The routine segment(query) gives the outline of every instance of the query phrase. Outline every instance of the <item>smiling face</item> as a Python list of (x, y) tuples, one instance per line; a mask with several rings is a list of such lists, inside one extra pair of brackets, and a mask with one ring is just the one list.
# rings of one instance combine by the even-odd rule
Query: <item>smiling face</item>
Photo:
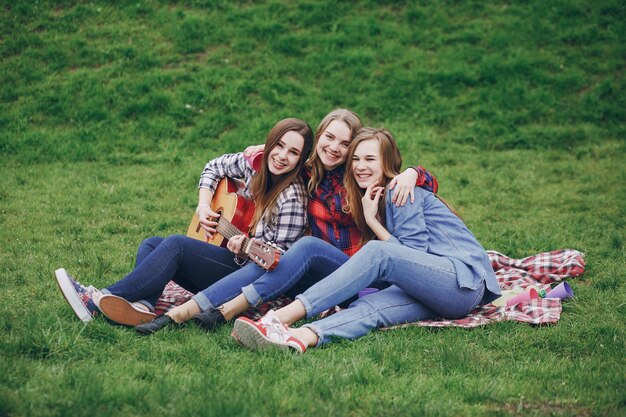
[(291, 172), (299, 163), (304, 145), (304, 137), (295, 131), (289, 131), (284, 134), (274, 147), (270, 151), (268, 157), (268, 168), (271, 174), (275, 177)]
[(338, 167), (346, 161), (348, 149), (351, 139), (351, 131), (347, 124), (337, 120), (333, 120), (320, 136), (316, 146), (316, 151), (325, 170), (329, 171)]
[(374, 182), (378, 182), (378, 185), (383, 185), (383, 169), (380, 148), (380, 142), (376, 139), (369, 139), (361, 142), (357, 145), (354, 151), (351, 162), (352, 166), (352, 172), (356, 182), (360, 188), (365, 189)]

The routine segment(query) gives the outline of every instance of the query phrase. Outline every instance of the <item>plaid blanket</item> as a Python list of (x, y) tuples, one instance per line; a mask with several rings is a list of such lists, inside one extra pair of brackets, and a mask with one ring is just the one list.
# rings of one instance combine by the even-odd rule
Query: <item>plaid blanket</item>
[[(487, 252), (501, 288), (505, 291), (519, 287), (524, 288), (535, 286), (541, 289), (547, 289), (551, 283), (558, 282), (568, 277), (576, 277), (582, 274), (585, 268), (584, 255), (576, 250), (567, 249), (543, 253), (521, 259), (514, 259), (494, 251)], [(501, 321), (515, 321), (533, 324), (546, 324), (559, 322), (561, 311), (561, 299), (540, 298), (507, 307), (498, 307), (491, 304), (480, 306), (463, 319), (453, 320), (427, 320), (390, 327), (387, 329), (411, 326), (440, 327), (456, 327), (471, 328)], [(155, 307), (155, 314), (162, 314), (175, 306), (184, 303), (194, 295), (173, 282), (169, 282)], [(243, 315), (254, 320), (258, 319), (271, 309), (278, 309), (293, 301), (285, 296), (246, 311)], [(340, 310), (337, 306), (322, 313), (319, 317), (326, 317)]]
[[(583, 273), (585, 267), (584, 254), (575, 250), (568, 249), (542, 253), (522, 259), (513, 259), (494, 251), (487, 251), (501, 289), (506, 291), (518, 287), (524, 288), (535, 286), (541, 289), (548, 289), (551, 283), (560, 281), (568, 277), (577, 277)], [(502, 321), (515, 321), (537, 325), (555, 323), (559, 321), (562, 309), (560, 299), (544, 298), (538, 298), (514, 305), (498, 307), (492, 304), (480, 306), (474, 310), (465, 318), (456, 320), (427, 320), (390, 327), (395, 328), (411, 326), (434, 327), (454, 327), (471, 328)]]

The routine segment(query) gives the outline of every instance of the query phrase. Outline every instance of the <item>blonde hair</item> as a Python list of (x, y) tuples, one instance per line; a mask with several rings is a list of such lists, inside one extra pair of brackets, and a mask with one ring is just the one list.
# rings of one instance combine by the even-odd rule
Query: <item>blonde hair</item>
[[(272, 128), (268, 134), (265, 144), (265, 150), (262, 161), (261, 168), (253, 177), (250, 185), (250, 189), (255, 206), (255, 210), (251, 224), (250, 230), (254, 231), (260, 219), (264, 216), (268, 222), (273, 208), (279, 196), (293, 181), (298, 180), (307, 155), (311, 150), (313, 139), (312, 129), (307, 123), (302, 120), (294, 118), (288, 118), (280, 121)], [(275, 184), (273, 183), (271, 177), (268, 166), (268, 159), (272, 149), (276, 146), (285, 134), (290, 131), (296, 132), (301, 135), (304, 140), (303, 146), (297, 166), (292, 170), (280, 176)]]
[(305, 165), (310, 173), (310, 177), (308, 185), (308, 190), (309, 194), (313, 194), (322, 180), (324, 172), (324, 167), (317, 153), (316, 148), (319, 139), (324, 132), (333, 121), (338, 121), (346, 124), (350, 130), (350, 139), (362, 128), (362, 122), (357, 114), (350, 110), (340, 108), (332, 111), (323, 118), (316, 130), (314, 140), (312, 147), (312, 151)]
[[(365, 127), (360, 130), (354, 138), (348, 149), (348, 153), (346, 171), (344, 181), (347, 194), (347, 203), (345, 209), (346, 212), (351, 214), (357, 226), (362, 233), (361, 238), (361, 245), (375, 238), (375, 235), (366, 223), (361, 202), (365, 192), (356, 182), (351, 161), (357, 147), (363, 142), (370, 140), (377, 140), (379, 144), (380, 154), (380, 158), (383, 176), (383, 183), (378, 185), (386, 188), (391, 179), (400, 173), (402, 162), (402, 158), (396, 142), (391, 133), (385, 129)], [(385, 193), (379, 202), (378, 212), (381, 219), (381, 223), (385, 225)]]

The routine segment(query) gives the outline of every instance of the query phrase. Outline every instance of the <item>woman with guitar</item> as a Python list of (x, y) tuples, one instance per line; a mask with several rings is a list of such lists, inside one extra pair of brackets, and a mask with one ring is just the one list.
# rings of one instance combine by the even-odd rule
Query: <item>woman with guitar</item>
[[(367, 241), (363, 248), (337, 270), (296, 297), (295, 301), (279, 310), (270, 312), (257, 322), (242, 317), (235, 321), (233, 335), (240, 344), (253, 349), (270, 347), (293, 350), (302, 353), (309, 347), (327, 343), (336, 338), (355, 339), (378, 327), (394, 325), (439, 317), (454, 319), (464, 317), (477, 306), (488, 303), (499, 297), (500, 289), (489, 259), (484, 249), (454, 211), (442, 200), (432, 193), (420, 188), (415, 188), (416, 202), (399, 208), (391, 202), (391, 194), (387, 186), (401, 168), (401, 155), (391, 134), (384, 129), (363, 128), (356, 136), (350, 147), (346, 181), (348, 210), (363, 231), (363, 240)], [(375, 282), (383, 282), (390, 286), (381, 291), (361, 297), (347, 308), (321, 320), (296, 328), (285, 327), (300, 319), (314, 317), (319, 313), (348, 299)]]
[[(99, 310), (112, 321), (122, 325), (136, 326), (157, 318), (151, 311), (167, 283), (172, 280), (191, 292), (199, 294), (187, 303), (156, 319), (162, 325), (185, 321), (201, 311), (201, 306), (208, 301), (200, 291), (236, 270), (246, 270), (251, 282), (266, 270), (252, 262), (246, 263), (244, 259), (250, 255), (253, 261), (267, 268), (274, 258), (273, 252), (286, 250), (305, 232), (307, 199), (306, 188), (299, 174), (312, 147), (313, 133), (308, 124), (300, 119), (289, 118), (280, 121), (270, 130), (265, 143), (266, 150), (258, 173), (253, 169), (242, 153), (224, 155), (207, 163), (200, 180), (197, 213), (208, 241), (218, 232), (230, 236), (225, 248), (185, 236), (174, 235), (166, 238), (154, 237), (147, 239), (139, 246), (135, 269), (118, 282), (100, 291), (92, 287), (85, 287), (75, 280), (62, 268), (55, 271), (56, 280), (64, 296), (80, 319), (87, 323)], [(226, 177), (242, 181), (244, 185), (241, 194), (256, 203), (253, 211), (248, 211), (249, 216), (242, 224), (250, 226), (254, 239), (249, 239), (212, 207), (221, 207), (215, 202), (218, 183)], [(240, 287), (231, 289), (230, 299), (239, 293)]]
[[(361, 247), (362, 235), (359, 227), (350, 214), (345, 212), (345, 190), (343, 184), (347, 151), (354, 135), (362, 127), (360, 119), (354, 112), (346, 109), (338, 109), (329, 113), (321, 122), (316, 130), (314, 147), (303, 171), (303, 177), (307, 183), (309, 194), (308, 211), (311, 236), (304, 237), (297, 242), (282, 256), (276, 268), (250, 281), (247, 270), (239, 269), (202, 292), (214, 300), (223, 299), (222, 303), (204, 303), (202, 312), (194, 318), (208, 331), (227, 322), (250, 307), (285, 294), (297, 294), (334, 271)], [(415, 185), (423, 186), (432, 191), (436, 191), (437, 181), (421, 166), (407, 171), (392, 180), (397, 192), (396, 203), (404, 205), (408, 196), (412, 196)], [(156, 326), (147, 324), (136, 327), (138, 331), (147, 333), (159, 330)], [(224, 295), (238, 285), (239, 294), (231, 300)]]

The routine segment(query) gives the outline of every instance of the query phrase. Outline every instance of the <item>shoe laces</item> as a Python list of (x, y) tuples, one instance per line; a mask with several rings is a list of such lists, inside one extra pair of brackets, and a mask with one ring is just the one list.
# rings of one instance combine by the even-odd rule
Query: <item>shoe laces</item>
[(70, 278), (73, 282), (77, 292), (83, 303), (87, 307), (91, 310), (90, 306), (91, 302), (95, 304), (93, 300), (93, 294), (100, 294), (100, 290), (95, 287), (91, 285), (87, 286), (82, 285), (79, 281), (74, 278), (70, 276)]
[(259, 324), (263, 325), (266, 331), (266, 334), (269, 339), (283, 342), (287, 340), (291, 335), (289, 331), (283, 323), (277, 318), (272, 310), (269, 312), (259, 320)]

